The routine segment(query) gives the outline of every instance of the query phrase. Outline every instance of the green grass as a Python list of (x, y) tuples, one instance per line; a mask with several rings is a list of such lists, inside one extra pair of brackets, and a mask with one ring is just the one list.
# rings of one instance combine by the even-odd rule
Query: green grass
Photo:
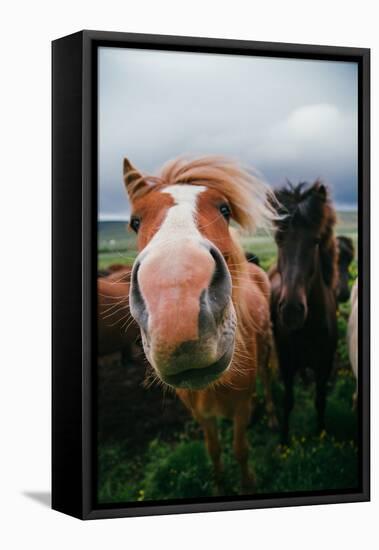
[(103, 221), (98, 223), (98, 268), (102, 270), (113, 263), (123, 263), (131, 266), (137, 254), (136, 237), (134, 233), (128, 229), (127, 222), (111, 221), (107, 222)]
[[(263, 395), (259, 396), (258, 409), (248, 432), (251, 450), (250, 461), (257, 478), (257, 493), (262, 494), (268, 493), (353, 488), (358, 484), (357, 430), (355, 414), (352, 409), (352, 396), (356, 383), (348, 370), (339, 373), (328, 399), (326, 418), (326, 431), (319, 436), (315, 435), (316, 420), (313, 390), (304, 388), (299, 382), (296, 386), (296, 403), (291, 420), (291, 441), (289, 446), (281, 446), (278, 433), (268, 430), (263, 403)], [(130, 448), (121, 444), (112, 444), (100, 449), (99, 499), (102, 503), (144, 500), (208, 497), (214, 494), (211, 464), (202, 437), (194, 421), (188, 420), (181, 433), (177, 433), (173, 441), (165, 441), (163, 437), (152, 440), (144, 453), (134, 457)], [(234, 459), (232, 447), (232, 428), (230, 422), (224, 420), (220, 422), (223, 451), (224, 473), (224, 495), (238, 495), (240, 491), (239, 469)], [(282, 396), (281, 386), (277, 380), (275, 387), (276, 401), (280, 403)]]

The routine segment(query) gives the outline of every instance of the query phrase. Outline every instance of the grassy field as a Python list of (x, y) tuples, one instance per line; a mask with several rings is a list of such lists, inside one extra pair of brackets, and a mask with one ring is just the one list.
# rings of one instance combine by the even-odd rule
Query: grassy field
[[(99, 367), (98, 499), (102, 503), (184, 498), (204, 498), (214, 495), (211, 465), (204, 444), (200, 428), (191, 418), (174, 394), (169, 392), (164, 398), (160, 388), (154, 387), (147, 389), (142, 386), (145, 364), (136, 362), (111, 367)], [(354, 489), (358, 484), (358, 453), (357, 416), (352, 407), (352, 396), (355, 390), (355, 382), (349, 366), (346, 344), (346, 328), (350, 305), (342, 305), (338, 315), (339, 341), (334, 370), (329, 384), (326, 414), (326, 431), (316, 437), (316, 417), (314, 405), (314, 386), (311, 380), (307, 386), (300, 378), (295, 385), (295, 406), (291, 419), (291, 440), (288, 446), (281, 446), (279, 433), (268, 429), (261, 384), (258, 379), (257, 407), (247, 432), (251, 447), (250, 460), (256, 474), (258, 494), (283, 493), (296, 491)], [(99, 228), (99, 263), (102, 268), (114, 262), (130, 263), (135, 255), (135, 242), (131, 233), (125, 233), (125, 223), (109, 222)], [(224, 476), (224, 495), (239, 495), (239, 471), (233, 457), (231, 423), (221, 419), (220, 424), (223, 446)], [(254, 251), (265, 268), (275, 259), (275, 246), (270, 238), (260, 235), (243, 239), (244, 249)], [(337, 233), (351, 236), (356, 241), (357, 222), (355, 213), (340, 213)], [(280, 421), (282, 411), (283, 387), (277, 372), (273, 382), (274, 400)], [(357, 276), (355, 261), (351, 268), (352, 280)]]
[[(100, 270), (113, 263), (123, 263), (127, 265), (131, 265), (137, 255), (135, 234), (127, 229), (127, 222), (111, 221), (113, 222), (99, 222), (98, 227), (98, 239), (99, 259), (98, 264)], [(273, 240), (269, 235), (261, 234), (251, 237), (241, 236), (243, 246), (246, 251), (252, 251), (262, 260), (264, 268), (268, 260), (274, 257), (276, 252), (275, 244)], [(350, 236), (356, 242), (357, 224), (357, 212), (339, 212), (336, 234)]]

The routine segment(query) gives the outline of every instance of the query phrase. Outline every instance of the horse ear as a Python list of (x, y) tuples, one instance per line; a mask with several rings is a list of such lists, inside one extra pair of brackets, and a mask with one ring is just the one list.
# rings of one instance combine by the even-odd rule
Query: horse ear
[(318, 194), (323, 201), (326, 201), (328, 193), (327, 190), (327, 188), (323, 183), (319, 182), (317, 184), (317, 190)]
[(132, 201), (134, 197), (135, 197), (137, 193), (139, 194), (147, 184), (143, 176), (130, 162), (127, 158), (124, 158), (123, 165), (123, 174), (125, 186), (129, 197)]

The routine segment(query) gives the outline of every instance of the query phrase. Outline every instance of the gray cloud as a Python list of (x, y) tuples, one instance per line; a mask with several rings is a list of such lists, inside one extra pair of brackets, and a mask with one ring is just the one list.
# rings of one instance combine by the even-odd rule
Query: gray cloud
[(99, 132), (100, 216), (108, 218), (125, 217), (129, 210), (122, 182), (122, 160), (125, 155), (143, 171), (154, 172), (167, 160), (183, 154), (226, 154), (258, 170), (271, 185), (278, 185), (288, 178), (295, 181), (322, 178), (329, 184), (337, 204), (355, 205), (357, 198), (357, 66), (353, 63), (345, 63), (250, 57), (101, 48), (99, 56)]

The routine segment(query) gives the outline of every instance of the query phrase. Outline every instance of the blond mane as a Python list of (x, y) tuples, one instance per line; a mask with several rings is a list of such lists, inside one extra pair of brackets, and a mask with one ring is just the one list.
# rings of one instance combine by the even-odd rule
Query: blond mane
[(272, 205), (272, 192), (267, 184), (256, 176), (239, 166), (235, 161), (219, 156), (205, 156), (193, 159), (180, 158), (167, 162), (162, 168), (158, 176), (141, 175), (134, 169), (125, 174), (125, 179), (129, 181), (129, 194), (135, 197), (140, 196), (160, 186), (185, 184), (200, 185), (222, 192), (230, 204), (234, 220), (245, 230), (254, 231), (258, 228), (269, 229), (275, 214)]
[(165, 164), (161, 171), (160, 176), (168, 185), (185, 183), (195, 185), (203, 185), (211, 189), (217, 190), (223, 193), (231, 206), (234, 220), (244, 229), (254, 231), (258, 228), (266, 228), (270, 227), (274, 214), (268, 202), (268, 196), (271, 192), (269, 187), (258, 178), (240, 167), (236, 162), (221, 156), (206, 156), (191, 160), (183, 158), (176, 159)]

